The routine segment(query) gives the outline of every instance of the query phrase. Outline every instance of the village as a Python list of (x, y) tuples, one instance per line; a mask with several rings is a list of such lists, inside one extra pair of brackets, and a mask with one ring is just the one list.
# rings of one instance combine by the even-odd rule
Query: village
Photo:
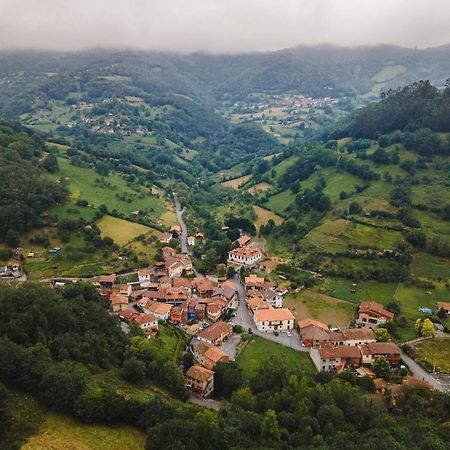
[[(120, 319), (124, 333), (128, 333), (131, 323), (136, 324), (149, 339), (155, 338), (161, 325), (175, 327), (183, 332), (189, 344), (184, 351), (192, 354), (194, 364), (185, 371), (186, 386), (199, 398), (208, 398), (214, 393), (214, 368), (217, 363), (235, 360), (248, 342), (243, 336), (256, 335), (301, 352), (307, 352), (317, 372), (328, 372), (336, 375), (350, 370), (360, 377), (372, 377), (378, 392), (384, 392), (388, 384), (375, 368), (386, 362), (393, 381), (388, 388), (399, 391), (402, 384), (442, 388), (432, 377), (408, 358), (396, 343), (380, 338), (376, 329), (394, 318), (394, 314), (375, 301), (363, 301), (359, 306), (353, 327), (335, 328), (308, 317), (298, 319), (290, 309), (284, 306), (284, 297), (290, 289), (269, 279), (267, 275), (276, 269), (277, 262), (266, 257), (257, 240), (243, 232), (228, 255), (228, 265), (235, 268), (235, 275), (230, 278), (197, 274), (188, 251), (181, 253), (169, 245), (173, 238), (182, 235), (182, 227), (174, 224), (169, 231), (158, 234), (163, 260), (137, 271), (137, 280), (123, 283), (117, 274), (108, 274), (89, 280), (109, 303), (111, 312)], [(193, 236), (185, 236), (185, 248), (190, 249), (205, 236), (199, 231)], [(20, 265), (1, 267), (0, 275), (20, 274)], [(435, 307), (450, 312), (450, 304), (440, 302)], [(53, 280), (53, 288), (60, 288), (66, 283)], [(407, 359), (410, 371), (404, 365)]]

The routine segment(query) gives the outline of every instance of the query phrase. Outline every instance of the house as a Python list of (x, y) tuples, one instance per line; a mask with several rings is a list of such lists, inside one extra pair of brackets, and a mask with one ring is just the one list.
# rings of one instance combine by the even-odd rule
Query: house
[(276, 261), (270, 260), (264, 260), (266, 261), (262, 261), (259, 266), (261, 270), (265, 271), (266, 273), (270, 273), (277, 268), (278, 264)]
[(112, 288), (113, 284), (114, 284), (116, 279), (116, 275), (114, 274), (110, 274), (112, 275), (104, 275), (100, 277), (99, 282), (100, 286), (104, 288)]
[(263, 255), (261, 249), (254, 247), (240, 247), (230, 251), (228, 254), (228, 261), (231, 262), (244, 265), (253, 265), (260, 261)]
[(391, 365), (398, 365), (400, 361), (401, 355), (401, 350), (395, 343), (391, 342), (376, 342), (367, 344), (361, 346), (362, 358), (363, 364), (372, 364), (377, 358), (383, 357), (391, 363)]
[(305, 347), (310, 347), (314, 348), (321, 347), (330, 341), (330, 334), (328, 330), (317, 326), (312, 325), (301, 329), (300, 334), (302, 342)]
[(256, 309), (254, 316), (254, 321), (256, 326), (258, 330), (266, 332), (277, 331), (287, 331), (294, 328), (294, 324), (295, 318), (291, 311), (287, 308), (282, 308), (276, 309), (271, 307), (268, 309)]
[(310, 356), (314, 364), (318, 371), (326, 371), (335, 370), (339, 372), (346, 364), (350, 364), (356, 368), (361, 366), (362, 359), (361, 350), (356, 346), (340, 346), (336, 347), (328, 346), (317, 348), (311, 348)]
[(168, 276), (164, 276), (159, 279), (159, 288), (162, 289), (167, 289), (172, 287), (173, 285), (173, 281), (171, 277)]
[(188, 246), (195, 246), (195, 242), (196, 238), (193, 236), (189, 236), (187, 239)]
[(257, 310), (264, 309), (272, 309), (271, 305), (265, 302), (262, 292), (258, 291), (250, 291), (247, 293), (246, 300), (246, 305), (253, 317), (256, 312)]
[(196, 290), (199, 296), (202, 297), (210, 297), (218, 287), (217, 283), (203, 276), (199, 276), (193, 279), (193, 286)]
[(208, 319), (213, 322), (217, 322), (222, 314), (225, 308), (223, 304), (215, 303), (216, 302), (212, 303), (208, 303), (206, 306), (206, 314)]
[(167, 267), (168, 273), (170, 278), (180, 277), (182, 274), (183, 270), (183, 266), (181, 262), (179, 261), (175, 261), (168, 265)]
[(282, 308), (283, 306), (283, 298), (280, 292), (277, 291), (273, 289), (266, 289), (261, 292), (265, 301), (275, 308)]
[(374, 331), (370, 327), (364, 328), (345, 329), (340, 331), (330, 332), (330, 343), (334, 346), (338, 346), (342, 345), (353, 346), (367, 344), (376, 342), (376, 337)]
[(179, 235), (181, 234), (182, 230), (180, 225), (174, 224), (176, 225), (172, 225), (170, 229), (170, 233), (175, 233)]
[(167, 244), (171, 241), (172, 237), (173, 237), (171, 233), (167, 232), (159, 232), (158, 235), (158, 239), (161, 243), (165, 243)]
[(118, 315), (121, 321), (128, 323), (136, 318), (139, 314), (139, 313), (132, 311), (127, 309), (127, 310), (120, 311)]
[(394, 314), (384, 309), (384, 308), (381, 304), (371, 301), (362, 302), (359, 306), (359, 313), (358, 322), (364, 326), (368, 326), (374, 328), (381, 324), (383, 324), (390, 320), (394, 317)]
[(207, 369), (212, 370), (218, 362), (229, 362), (229, 355), (217, 347), (202, 341), (195, 340), (191, 346), (191, 351), (196, 362)]
[(241, 248), (242, 247), (244, 246), (252, 240), (251, 236), (247, 235), (241, 235), (237, 240), (233, 242), (237, 242)]
[(300, 337), (304, 346), (309, 347), (319, 347), (330, 340), (329, 331), (328, 326), (316, 320), (307, 318), (309, 319), (301, 319), (298, 323), (300, 330)]
[(146, 282), (150, 282), (152, 273), (151, 269), (147, 268), (146, 269), (142, 269), (138, 270), (138, 278), (140, 283)]
[(172, 283), (173, 287), (183, 288), (189, 292), (190, 294), (192, 290), (192, 281), (186, 278), (180, 277), (172, 280)]
[(170, 316), (170, 312), (173, 306), (169, 304), (156, 302), (149, 300), (146, 305), (145, 304), (144, 310), (147, 314), (151, 313), (152, 314), (158, 319), (163, 320), (168, 320)]
[(441, 309), (445, 311), (446, 314), (450, 316), (450, 302), (437, 302), (435, 305), (435, 312), (438, 313)]
[(164, 259), (165, 259), (169, 257), (174, 257), (176, 254), (176, 250), (170, 247), (166, 246), (162, 248), (162, 252)]
[(185, 376), (186, 380), (186, 384), (195, 392), (199, 394), (203, 397), (207, 397), (213, 392), (214, 388), (214, 372), (210, 370), (203, 367), (194, 365), (195, 366), (190, 367)]
[(140, 314), (136, 317), (133, 320), (138, 323), (139, 326), (144, 333), (149, 334), (155, 334), (158, 330), (158, 318), (154, 316), (156, 315), (151, 314), (147, 314), (143, 313), (145, 314)]
[(218, 321), (202, 331), (197, 335), (197, 339), (212, 345), (219, 345), (226, 339), (233, 334), (233, 328), (231, 324), (222, 321)]
[(132, 292), (132, 286), (128, 284), (116, 284), (112, 286), (111, 290), (111, 294), (116, 294), (123, 295), (129, 297)]
[(258, 276), (254, 274), (250, 274), (250, 275), (244, 278), (245, 287), (246, 291), (250, 290), (251, 289), (262, 289), (265, 281), (263, 277), (258, 277)]
[(220, 287), (216, 288), (216, 289), (212, 295), (212, 300), (216, 297), (221, 297), (225, 299), (226, 299), (227, 304), (227, 308), (232, 309), (237, 309), (238, 305), (238, 298), (235, 289), (226, 284), (222, 283)]
[(196, 238), (202, 239), (204, 238), (204, 234), (201, 232), (197, 232), (196, 234)]
[(125, 310), (128, 308), (128, 297), (124, 295), (114, 294), (110, 296), (110, 300), (111, 306), (113, 312), (117, 312)]

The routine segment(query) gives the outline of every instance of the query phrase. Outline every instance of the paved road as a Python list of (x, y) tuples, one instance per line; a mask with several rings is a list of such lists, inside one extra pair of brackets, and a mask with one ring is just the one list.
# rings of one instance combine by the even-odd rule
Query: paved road
[(236, 313), (236, 317), (232, 320), (233, 324), (240, 325), (247, 331), (250, 327), (255, 335), (301, 352), (309, 352), (309, 349), (305, 347), (301, 344), (300, 337), (296, 330), (291, 330), (291, 338), (285, 333), (280, 333), (278, 337), (271, 333), (267, 333), (257, 330), (250, 313), (246, 305), (244, 288), (240, 282), (238, 274), (232, 280), (239, 297), (239, 305)]
[(449, 383), (445, 384), (439, 381), (426, 371), (418, 364), (411, 358), (403, 352), (401, 354), (401, 358), (408, 366), (410, 370), (414, 377), (425, 380), (435, 389), (442, 392), (448, 392), (450, 389), (448, 384)]
[(183, 219), (184, 207), (183, 210), (175, 192), (173, 192), (173, 196), (176, 210), (176, 216), (181, 228), (181, 238), (180, 236), (181, 249), (182, 253), (188, 253), (187, 234), (187, 228), (185, 223)]

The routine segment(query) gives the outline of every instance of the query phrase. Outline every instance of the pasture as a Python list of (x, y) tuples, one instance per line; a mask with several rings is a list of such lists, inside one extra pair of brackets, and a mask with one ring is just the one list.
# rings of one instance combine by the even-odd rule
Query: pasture
[(225, 182), (221, 182), (222, 186), (227, 187), (234, 189), (238, 189), (252, 177), (251, 175), (245, 175), (238, 178), (232, 179)]
[(444, 338), (435, 338), (422, 341), (414, 345), (419, 349), (419, 354), (415, 359), (426, 361), (431, 367), (434, 363), (442, 372), (450, 373), (450, 339)]
[(101, 232), (102, 238), (107, 236), (111, 238), (119, 245), (123, 246), (134, 239), (136, 237), (143, 234), (147, 234), (151, 229), (149, 227), (107, 215), (105, 215), (98, 221), (97, 225)]
[(256, 205), (253, 205), (253, 209), (255, 213), (256, 217), (255, 224), (256, 229), (259, 230), (261, 226), (267, 224), (267, 223), (271, 218), (275, 223), (276, 225), (280, 225), (283, 221), (283, 218), (277, 215), (271, 211), (267, 210)]
[(29, 440), (21, 448), (25, 450), (48, 449), (69, 450), (127, 450), (144, 449), (146, 437), (144, 433), (138, 430), (128, 426), (120, 426), (90, 425), (82, 423), (68, 416), (59, 413), (49, 412), (45, 416), (36, 435), (31, 436)]
[(247, 189), (247, 191), (253, 194), (257, 194), (258, 193), (269, 189), (272, 187), (269, 183), (265, 182), (261, 182), (259, 183), (254, 185)]
[(327, 220), (322, 224), (314, 229), (306, 235), (302, 242), (303, 249), (312, 249), (317, 251), (336, 252), (345, 250), (349, 245), (362, 246), (371, 246), (375, 248), (392, 249), (397, 247), (402, 238), (401, 233), (397, 231), (388, 230), (360, 224), (348, 222), (342, 218), (337, 220)]
[(308, 353), (298, 352), (292, 349), (254, 335), (251, 341), (240, 354), (237, 359), (237, 363), (242, 370), (245, 378), (247, 381), (256, 375), (259, 368), (264, 365), (264, 362), (272, 357), (279, 357), (286, 362), (287, 366), (291, 369), (309, 375), (314, 373), (313, 365)]
[(70, 161), (64, 158), (58, 158), (59, 169), (52, 177), (57, 180), (63, 177), (67, 180), (71, 201), (74, 202), (78, 199), (83, 199), (88, 201), (90, 205), (97, 207), (104, 204), (111, 210), (116, 209), (117, 211), (127, 215), (136, 210), (149, 211), (151, 218), (157, 218), (163, 213), (165, 209), (160, 199), (151, 195), (148, 188), (137, 186), (130, 187), (127, 182), (120, 174), (112, 172), (106, 177), (101, 177), (94, 169), (77, 167), (70, 164)]
[(282, 215), (285, 214), (286, 208), (295, 200), (295, 196), (289, 188), (285, 190), (280, 192), (270, 197), (268, 201), (266, 202), (264, 206), (278, 214)]
[(331, 326), (335, 326), (344, 327), (348, 326), (354, 316), (356, 309), (356, 304), (342, 300), (323, 294), (308, 289), (304, 289), (296, 293), (290, 293), (284, 297), (284, 305), (290, 309), (298, 320), (309, 318), (313, 318)]

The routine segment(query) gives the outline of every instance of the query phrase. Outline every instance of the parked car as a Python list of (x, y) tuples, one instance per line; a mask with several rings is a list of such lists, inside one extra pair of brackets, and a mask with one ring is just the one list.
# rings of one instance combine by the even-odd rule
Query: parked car
[(276, 331), (273, 332), (275, 336), (279, 336), (279, 333)]
[(292, 335), (293, 334), (289, 331), (286, 332), (288, 333), (286, 333), (288, 337), (291, 337)]

